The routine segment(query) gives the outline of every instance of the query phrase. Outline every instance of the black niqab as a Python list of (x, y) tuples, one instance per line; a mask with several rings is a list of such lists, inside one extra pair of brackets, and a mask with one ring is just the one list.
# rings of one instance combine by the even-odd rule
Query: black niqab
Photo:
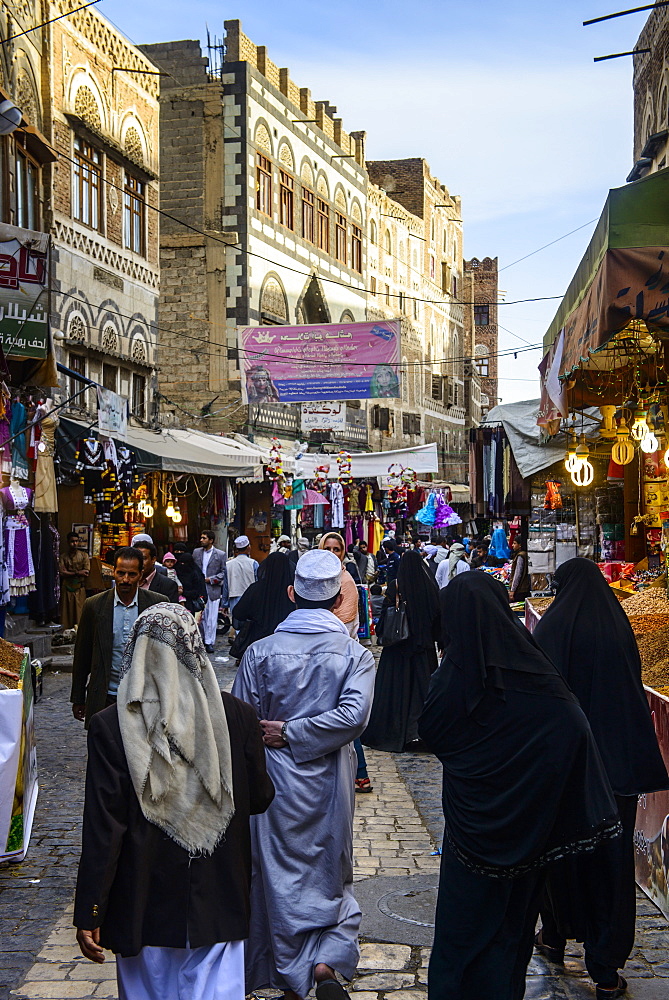
[(460, 574), (440, 594), (445, 657), (433, 677), (419, 728), (421, 736), (443, 764), (443, 806), (449, 845), (462, 863), (485, 875), (512, 878), (567, 855), (594, 849), (598, 843), (621, 832), (615, 803), (587, 720), (560, 674), (512, 613), (503, 586), (483, 573)]
[(182, 594), (188, 601), (199, 598), (207, 600), (207, 593), (204, 575), (195, 562), (191, 553), (184, 551), (175, 552), (176, 560), (176, 573), (182, 587)]
[(391, 581), (388, 585), (386, 599), (388, 604), (395, 602), (396, 588), (399, 592), (401, 600), (406, 603), (409, 637), (405, 642), (413, 648), (432, 647), (437, 636), (435, 632), (439, 618), (439, 590), (422, 557), (416, 550), (409, 550), (402, 555), (399, 563), (396, 581)]
[(561, 565), (553, 578), (557, 596), (542, 618), (534, 633), (537, 642), (556, 666), (579, 701), (588, 719), (614, 792), (619, 795), (636, 795), (669, 787), (669, 779), (662, 759), (642, 682), (639, 651), (629, 620), (596, 564), (584, 558), (574, 558)]
[(284, 554), (278, 551), (268, 555), (261, 563), (258, 570), (258, 580), (247, 589), (238, 602), (234, 611), (235, 618), (240, 621), (251, 620), (254, 624), (248, 640), (249, 643), (272, 634), (276, 628), (296, 607), (290, 600), (287, 593), (288, 586), (293, 584), (295, 568)]

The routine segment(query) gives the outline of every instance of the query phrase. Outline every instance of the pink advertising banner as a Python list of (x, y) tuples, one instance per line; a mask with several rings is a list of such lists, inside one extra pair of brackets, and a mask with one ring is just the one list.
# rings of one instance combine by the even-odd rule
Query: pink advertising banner
[(375, 398), (396, 398), (400, 396), (400, 383), (397, 369), (399, 360), (400, 320), (338, 324), (240, 328), (238, 337), (243, 401), (250, 404), (277, 401), (291, 403), (312, 401)]

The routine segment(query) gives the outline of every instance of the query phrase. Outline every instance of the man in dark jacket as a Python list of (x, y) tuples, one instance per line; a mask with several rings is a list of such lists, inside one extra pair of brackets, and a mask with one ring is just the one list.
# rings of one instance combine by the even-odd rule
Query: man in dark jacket
[(133, 627), (124, 656), (117, 703), (95, 716), (89, 731), (82, 845), (74, 912), (77, 939), (84, 956), (97, 963), (105, 961), (104, 947), (115, 952), (120, 1000), (170, 1000), (178, 996), (210, 1000), (244, 1000), (244, 941), (249, 934), (251, 858), (249, 815), (266, 811), (275, 792), (267, 772), (259, 722), (252, 707), (221, 691), (193, 617), (181, 605), (163, 605), (142, 614)]
[(132, 546), (141, 552), (143, 559), (143, 569), (142, 580), (139, 586), (144, 590), (148, 590), (162, 595), (164, 600), (173, 603), (179, 603), (178, 585), (164, 573), (159, 573), (156, 566), (157, 556), (157, 550), (154, 544), (146, 541), (139, 541)]
[(71, 693), (73, 716), (88, 726), (93, 715), (103, 709), (115, 700), (119, 677), (120, 664), (125, 642), (138, 615), (148, 607), (165, 600), (163, 596), (151, 591), (138, 589), (142, 574), (143, 562), (141, 551), (133, 548), (118, 548), (114, 557), (114, 588), (88, 598), (85, 603), (77, 632), (74, 653)]

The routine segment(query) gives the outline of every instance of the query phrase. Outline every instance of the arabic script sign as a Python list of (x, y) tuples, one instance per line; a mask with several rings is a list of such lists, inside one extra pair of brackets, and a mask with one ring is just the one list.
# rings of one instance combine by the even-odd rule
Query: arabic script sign
[(46, 358), (49, 343), (47, 290), (48, 282), (47, 255), (48, 237), (44, 234), (2, 225), (0, 229), (0, 345), (8, 357)]
[(278, 401), (292, 403), (311, 401), (374, 398), (395, 398), (401, 396), (397, 367), (399, 360), (400, 320), (309, 326), (284, 326), (239, 328), (239, 347), (243, 401), (250, 404)]
[(301, 408), (301, 428), (303, 432), (312, 431), (344, 430), (346, 425), (346, 401), (319, 401), (302, 403)]

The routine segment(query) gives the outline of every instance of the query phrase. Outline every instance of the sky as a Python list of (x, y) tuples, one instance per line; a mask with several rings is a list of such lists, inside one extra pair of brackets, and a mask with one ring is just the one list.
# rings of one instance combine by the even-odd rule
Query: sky
[[(414, 0), (408, 5), (397, 0), (339, 0), (331, 4), (302, 0), (251, 0), (222, 7), (213, 0), (144, 0), (102, 0), (98, 9), (136, 43), (206, 37), (206, 30), (222, 38), (224, 19), (241, 19), (244, 32), (257, 44), (266, 45), (272, 62), (289, 68), (293, 81), (311, 90), (314, 100), (327, 100), (336, 105), (346, 131), (366, 130), (368, 160), (425, 156), (434, 175), (462, 199), (466, 257), (499, 257), (500, 287), (508, 304), (500, 306), (499, 350), (540, 344), (589, 240), (610, 188), (622, 185), (633, 164), (632, 58), (628, 57), (595, 64), (592, 57), (632, 49), (648, 15), (642, 12), (584, 28), (582, 21), (637, 5), (614, 0), (534, 0), (444, 0), (440, 3)], [(537, 397), (540, 349), (500, 360), (500, 395), (503, 402)], [(569, 233), (565, 238), (539, 253), (533, 252)], [(511, 303), (554, 296), (543, 301)]]

